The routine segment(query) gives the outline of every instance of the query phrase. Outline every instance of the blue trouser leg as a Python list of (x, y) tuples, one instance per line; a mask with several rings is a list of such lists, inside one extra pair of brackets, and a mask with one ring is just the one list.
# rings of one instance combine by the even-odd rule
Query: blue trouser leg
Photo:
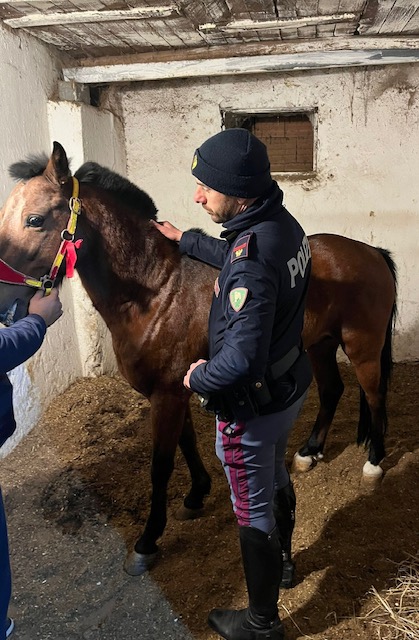
[(11, 575), (7, 531), (6, 520), (3, 500), (0, 488), (0, 640), (5, 640), (5, 636), (7, 613), (11, 595)]
[(276, 525), (273, 510), (273, 492), (284, 487), (289, 483), (289, 474), (286, 468), (285, 461), (287, 442), (290, 430), (298, 415), (305, 399), (306, 393), (287, 409), (270, 415), (253, 418), (245, 423), (232, 424), (233, 434), (225, 435), (230, 431), (224, 422), (217, 419), (216, 452), (223, 465), (230, 487), (232, 504), (239, 526), (251, 526), (269, 534)]
[(249, 607), (243, 610), (214, 609), (209, 615), (208, 621), (211, 628), (227, 640), (253, 640), (267, 638), (274, 640), (284, 640), (283, 626), (278, 616), (277, 601), (283, 574), (283, 561), (281, 543), (277, 532), (274, 511), (274, 493), (289, 484), (290, 478), (284, 462), (289, 432), (304, 402), (306, 394), (290, 407), (274, 414), (254, 418), (246, 422), (227, 423), (217, 419), (216, 452), (223, 465), (230, 487), (232, 504), (239, 526), (242, 558), (249, 598)]

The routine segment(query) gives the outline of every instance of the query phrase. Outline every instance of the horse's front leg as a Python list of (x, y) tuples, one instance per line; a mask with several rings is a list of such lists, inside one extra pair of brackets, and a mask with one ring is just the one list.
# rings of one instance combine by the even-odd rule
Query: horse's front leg
[(167, 517), (167, 487), (174, 468), (174, 459), (177, 446), (183, 428), (188, 399), (186, 397), (182, 398), (165, 393), (166, 394), (155, 394), (150, 398), (151, 408), (152, 441), (153, 445), (151, 472), (152, 492), (150, 513), (144, 531), (136, 543), (134, 549), (127, 557), (124, 568), (131, 575), (140, 575), (149, 569), (155, 562), (158, 550), (157, 541), (162, 535), (166, 525)]
[(181, 520), (193, 519), (201, 515), (204, 504), (204, 497), (210, 493), (211, 485), (211, 479), (204, 466), (197, 447), (196, 435), (194, 430), (190, 408), (188, 405), (185, 415), (184, 423), (179, 442), (180, 447), (189, 469), (191, 477), (191, 488), (189, 492), (185, 497), (183, 506), (177, 512), (176, 517)]

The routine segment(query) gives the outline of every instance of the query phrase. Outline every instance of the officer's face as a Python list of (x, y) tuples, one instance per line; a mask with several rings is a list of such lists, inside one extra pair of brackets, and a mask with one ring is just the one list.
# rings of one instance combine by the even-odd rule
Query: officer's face
[(223, 223), (231, 219), (243, 211), (247, 208), (247, 200), (240, 198), (225, 195), (208, 187), (197, 180), (197, 184), (194, 199), (195, 203), (200, 204), (210, 216), (215, 223)]

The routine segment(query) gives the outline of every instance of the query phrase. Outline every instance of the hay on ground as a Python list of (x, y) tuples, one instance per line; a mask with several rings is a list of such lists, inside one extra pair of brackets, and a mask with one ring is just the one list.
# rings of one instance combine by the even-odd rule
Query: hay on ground
[(394, 587), (390, 588), (383, 594), (378, 593), (376, 589), (372, 588), (371, 593), (377, 605), (365, 615), (365, 621), (376, 628), (378, 640), (418, 640), (419, 636), (419, 556), (417, 555), (404, 561), (399, 565)]

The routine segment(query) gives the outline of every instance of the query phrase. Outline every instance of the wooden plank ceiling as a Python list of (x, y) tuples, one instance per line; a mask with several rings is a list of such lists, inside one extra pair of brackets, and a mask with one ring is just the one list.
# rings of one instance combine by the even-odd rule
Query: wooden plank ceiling
[(419, 1), (397, 0), (121, 0), (102, 0), (30, 1), (11, 0), (0, 3), (0, 19), (6, 27), (16, 32), (24, 31), (67, 55), (65, 60), (76, 67), (141, 62), (160, 62), (253, 56), (302, 51), (320, 51), (348, 49), (399, 49), (418, 50), (419, 22)]

